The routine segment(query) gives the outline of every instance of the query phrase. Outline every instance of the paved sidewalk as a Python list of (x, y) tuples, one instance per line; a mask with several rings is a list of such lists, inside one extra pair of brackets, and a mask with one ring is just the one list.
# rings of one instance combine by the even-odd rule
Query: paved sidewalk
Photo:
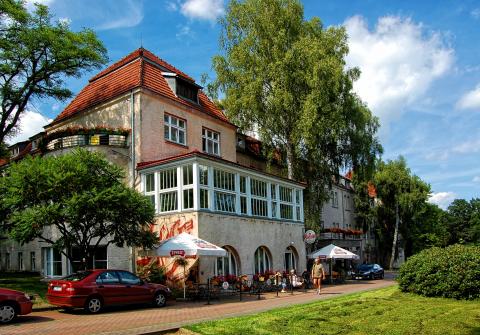
[(196, 302), (170, 302), (167, 307), (158, 309), (154, 308), (141, 308), (130, 309), (122, 308), (112, 309), (98, 315), (88, 315), (80, 311), (69, 313), (61, 311), (51, 311), (35, 312), (29, 315), (21, 317), (16, 323), (6, 326), (0, 326), (0, 334), (11, 335), (17, 334), (28, 335), (38, 334), (47, 335), (64, 335), (107, 334), (130, 335), (145, 334), (178, 327), (203, 321), (257, 313), (275, 308), (311, 302), (321, 299), (326, 299), (350, 293), (364, 291), (394, 285), (395, 281), (391, 279), (369, 281), (361, 281), (340, 285), (325, 286), (322, 290), (322, 295), (317, 296), (313, 290), (306, 292), (302, 290), (294, 292), (293, 296), (289, 293), (280, 293), (278, 298), (274, 292), (263, 295), (261, 301), (255, 296), (245, 296), (243, 301), (238, 301), (238, 297), (229, 299), (214, 300), (211, 305), (206, 305), (206, 301)]

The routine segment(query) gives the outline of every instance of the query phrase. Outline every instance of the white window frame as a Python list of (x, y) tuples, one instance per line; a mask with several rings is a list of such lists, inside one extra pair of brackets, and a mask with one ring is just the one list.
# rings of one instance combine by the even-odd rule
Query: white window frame
[[(288, 271), (292, 269), (294, 269), (296, 270), (297, 265), (296, 256), (294, 250), (290, 246), (286, 248), (284, 255), (284, 267), (286, 271)], [(290, 262), (292, 265), (292, 267), (291, 268), (287, 268), (287, 264), (286, 260), (287, 254), (289, 258), (290, 256)]]
[[(213, 206), (214, 210), (218, 212), (231, 213), (237, 213), (237, 208), (236, 178), (235, 173), (228, 170), (223, 169), (214, 167), (212, 173), (213, 171), (213, 186), (214, 190), (213, 197), (212, 202), (213, 200)], [(226, 197), (232, 197), (232, 195), (234, 199), (233, 203), (233, 210), (224, 210), (216, 208), (217, 202), (216, 200), (217, 196), (223, 196), (224, 193)], [(227, 175), (233, 175), (233, 188), (227, 188), (219, 186), (215, 186), (215, 176), (216, 172), (220, 174), (220, 179), (224, 179), (223, 180), (222, 184), (229, 184), (225, 183)]]
[(20, 271), (24, 271), (25, 269), (24, 263), (23, 252), (18, 252), (17, 255), (18, 270)]
[[(164, 137), (167, 141), (181, 145), (186, 146), (187, 140), (187, 121), (184, 119), (164, 112)], [(172, 135), (173, 131), (177, 131), (177, 140), (172, 139)], [(183, 137), (184, 141), (182, 143), (180, 140), (180, 133), (183, 133)], [(168, 128), (168, 138), (166, 132), (166, 128)], [(180, 126), (180, 122), (183, 122), (183, 127)]]
[[(214, 273), (216, 276), (221, 275), (225, 276), (228, 275), (232, 275), (237, 276), (239, 272), (238, 271), (238, 261), (234, 254), (229, 248), (225, 247), (223, 248), (227, 251), (227, 255), (224, 257), (218, 257), (215, 259), (214, 266)], [(228, 267), (229, 265), (228, 274), (224, 273), (224, 269), (222, 269), (222, 274), (219, 273), (218, 264), (219, 259), (222, 264), (222, 268), (226, 267), (225, 266), (225, 259), (228, 258)], [(235, 265), (234, 267), (232, 264), (232, 258)]]
[(32, 272), (36, 271), (36, 255), (35, 251), (31, 251), (33, 252), (30, 252), (30, 269)]
[[(295, 198), (296, 189), (293, 188), (288, 186), (281, 185), (278, 189), (279, 193), (278, 195), (279, 199), (278, 205), (280, 213), (279, 212), (279, 217), (280, 219), (289, 220), (295, 221), (296, 220), (295, 211), (296, 213), (295, 206), (295, 201), (294, 196)], [(282, 217), (282, 213), (281, 209), (282, 205), (291, 207), (291, 214), (292, 214), (290, 218), (286, 217)], [(288, 200), (282, 199), (282, 189), (284, 189), (290, 192), (290, 201)]]
[[(251, 204), (251, 210), (252, 216), (261, 217), (269, 217), (269, 208), (268, 210), (269, 204), (268, 198), (269, 188), (269, 183), (266, 181), (261, 179), (255, 178), (250, 178), (250, 188), (251, 198), (250, 202)], [(263, 183), (265, 186), (265, 195), (263, 196), (258, 194), (254, 194), (252, 187), (254, 185), (258, 187), (257, 183)], [(259, 213), (254, 214), (254, 207), (253, 205), (258, 203), (261, 202), (265, 204), (265, 210), (266, 210), (264, 215), (258, 214)]]
[[(177, 163), (167, 163), (158, 170), (151, 168), (141, 173), (142, 179), (141, 189), (145, 195), (154, 197), (157, 214), (164, 214), (193, 210), (204, 210), (252, 217), (268, 218), (278, 220), (296, 222), (303, 222), (303, 190), (298, 186), (285, 183), (280, 180), (223, 164), (202, 158), (198, 159), (194, 158), (181, 161)], [(163, 193), (176, 192), (176, 208), (168, 211), (161, 211), (160, 199)], [(184, 185), (183, 178), (183, 170), (187, 166), (193, 166), (193, 184)], [(184, 208), (183, 191), (193, 189), (193, 208)], [(253, 215), (252, 206), (256, 200), (265, 202), (265, 215)], [(224, 192), (230, 199), (223, 201), (226, 206), (216, 209), (216, 195)], [(150, 174), (154, 174), (155, 190), (146, 191), (146, 180)], [(289, 205), (293, 211), (291, 217), (281, 217), (281, 205)], [(256, 182), (264, 183), (266, 191), (261, 194), (253, 194), (253, 188)], [(177, 180), (176, 185), (169, 179), (171, 184), (161, 181), (162, 176), (170, 170), (170, 179), (175, 173)], [(201, 206), (200, 199), (204, 191), (208, 193), (208, 208)], [(203, 168), (207, 170), (207, 185), (200, 184), (200, 175)], [(292, 196), (285, 200), (280, 193), (283, 188), (288, 189)], [(242, 212), (241, 204), (243, 198), (246, 203), (246, 213)], [(245, 178), (245, 188), (241, 190), (240, 185), (241, 178)], [(160, 184), (167, 184), (170, 188), (160, 189)], [(226, 175), (217, 175), (222, 172)], [(276, 209), (272, 204), (276, 203)], [(215, 176), (218, 180), (216, 185)]]
[[(221, 147), (220, 142), (221, 140), (220, 133), (210, 129), (204, 127), (203, 129), (202, 127), (202, 151), (209, 154), (217, 156), (221, 156)], [(210, 142), (212, 147), (212, 152), (209, 152), (208, 147)], [(219, 152), (215, 152), (215, 145), (216, 145), (218, 149), (217, 151)], [(217, 135), (217, 139), (214, 138), (214, 135)]]
[[(57, 278), (62, 276), (63, 274), (63, 266), (62, 255), (60, 252), (60, 260), (54, 260), (54, 249), (51, 247), (44, 247), (46, 248), (42, 248), (43, 254), (43, 269), (45, 277), (53, 278)], [(54, 274), (54, 264), (57, 263), (61, 263), (62, 265), (62, 269), (60, 274)]]
[[(260, 273), (263, 273), (267, 271), (271, 270), (272, 266), (272, 261), (270, 257), (269, 252), (267, 248), (263, 246), (259, 246), (255, 251), (253, 259), (254, 259), (254, 272), (255, 274)], [(258, 258), (258, 260), (256, 256), (257, 252), (261, 252), (261, 253)], [(261, 270), (262, 266), (261, 265), (263, 262), (263, 268), (264, 268), (263, 272)]]
[(332, 200), (332, 207), (337, 208), (338, 208), (338, 191), (333, 191), (331, 192)]
[[(154, 200), (153, 203), (155, 208), (155, 212), (158, 212), (159, 209), (158, 204), (158, 192), (157, 194), (158, 186), (158, 173), (156, 172), (151, 172), (153, 173), (143, 174), (142, 177), (142, 182), (144, 193), (145, 196), (152, 197), (152, 195)], [(147, 177), (150, 177), (148, 176), (153, 176), (153, 181), (154, 185), (153, 186), (153, 190), (147, 191)]]
[[(181, 167), (173, 167), (169, 168), (163, 169), (157, 172), (158, 177), (158, 181), (157, 196), (158, 197), (157, 204), (158, 208), (157, 212), (162, 214), (167, 213), (171, 213), (181, 211), (182, 206), (181, 205), (183, 195), (181, 189), (182, 180), (183, 176), (182, 174)], [(161, 203), (161, 198), (162, 194), (172, 194), (176, 192), (176, 198), (175, 204), (176, 208), (166, 211), (162, 211)], [(162, 173), (167, 173), (165, 172), (170, 171), (172, 176), (176, 175), (176, 185), (169, 187), (170, 188), (161, 189), (161, 184)]]
[[(196, 165), (192, 164), (188, 164), (181, 166), (181, 172), (182, 176), (181, 181), (181, 199), (182, 207), (181, 205), (182, 210), (191, 210), (195, 209), (195, 175)], [(192, 202), (191, 207), (185, 207), (185, 200), (184, 195), (185, 191), (190, 191), (188, 190), (192, 190)], [(191, 168), (192, 172), (192, 180), (191, 184), (185, 184), (184, 175), (186, 169), (189, 169), (187, 168)]]

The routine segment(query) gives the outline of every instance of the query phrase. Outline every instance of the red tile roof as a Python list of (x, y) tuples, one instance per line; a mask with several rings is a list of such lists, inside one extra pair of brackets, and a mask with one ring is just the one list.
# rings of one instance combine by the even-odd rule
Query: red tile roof
[(140, 48), (125, 57), (99, 73), (90, 79), (88, 84), (81, 91), (61, 113), (56, 118), (52, 123), (56, 123), (125, 93), (135, 88), (142, 87), (162, 96), (169, 98), (186, 106), (209, 115), (224, 122), (231, 124), (221, 110), (216, 107), (203, 92), (199, 91), (199, 104), (177, 97), (168, 85), (162, 73), (166, 71), (175, 73), (178, 76), (190, 82), (195, 82), (192, 78), (156, 56), (146, 49)]

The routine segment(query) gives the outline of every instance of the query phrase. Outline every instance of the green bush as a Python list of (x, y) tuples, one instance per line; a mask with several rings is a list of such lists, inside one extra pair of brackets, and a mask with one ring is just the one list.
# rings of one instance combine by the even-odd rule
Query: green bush
[(475, 299), (480, 298), (480, 246), (467, 246), (458, 244), (443, 248), (436, 247), (425, 250), (409, 258), (400, 268), (400, 274), (398, 278), (400, 289), (404, 292), (410, 292), (429, 297), (442, 297), (460, 299)]

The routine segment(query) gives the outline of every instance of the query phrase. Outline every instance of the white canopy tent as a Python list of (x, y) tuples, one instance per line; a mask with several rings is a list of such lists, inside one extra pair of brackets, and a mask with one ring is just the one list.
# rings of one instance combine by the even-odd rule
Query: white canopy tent
[(335, 244), (331, 244), (329, 245), (324, 247), (310, 254), (309, 255), (308, 257), (312, 259), (319, 257), (323, 259), (357, 259), (360, 257), (359, 256), (347, 250), (334, 245)]
[(187, 233), (182, 233), (173, 237), (172, 237), (161, 242), (156, 251), (157, 256), (166, 257), (170, 257), (179, 256), (183, 257), (188, 256), (208, 256), (223, 257), (227, 255), (227, 251), (209, 242), (194, 236)]
[(309, 258), (314, 259), (318, 257), (322, 259), (330, 259), (330, 282), (332, 282), (332, 277), (333, 273), (332, 268), (332, 264), (333, 260), (340, 259), (359, 259), (359, 256), (347, 250), (334, 245), (335, 244), (330, 244), (308, 255)]
[[(224, 257), (227, 255), (227, 251), (209, 242), (194, 236), (187, 233), (182, 233), (178, 235), (162, 241), (156, 250), (157, 256), (164, 257), (173, 257), (178, 256), (182, 257), (203, 256)], [(185, 298), (185, 265), (184, 267), (184, 300)]]

